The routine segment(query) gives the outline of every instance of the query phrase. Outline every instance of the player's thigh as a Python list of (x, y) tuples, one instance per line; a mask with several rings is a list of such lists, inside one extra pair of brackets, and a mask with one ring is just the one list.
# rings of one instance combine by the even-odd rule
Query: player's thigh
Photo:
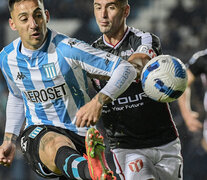
[(56, 154), (59, 148), (64, 146), (68, 146), (74, 149), (76, 149), (74, 144), (73, 143), (70, 139), (70, 138), (64, 135), (57, 132), (50, 131), (46, 133), (41, 137), (39, 147), (39, 156), (41, 160), (50, 170), (55, 171), (56, 171), (57, 168), (55, 164), (55, 160)]
[(161, 155), (161, 159), (156, 165), (157, 173), (158, 173), (161, 180), (182, 180), (183, 178), (183, 160), (181, 154), (181, 147), (180, 142), (177, 138), (176, 140), (166, 145), (160, 147), (159, 151)]
[(160, 180), (182, 180), (183, 178), (183, 164), (175, 158), (167, 158), (163, 160), (158, 164), (156, 166), (157, 173), (159, 174)]
[[(53, 126), (45, 125), (34, 126), (36, 125), (29, 127), (22, 132), (21, 137), (21, 149), (24, 155), (24, 156), (30, 165), (33, 170), (43, 177), (49, 178), (53, 178), (59, 176), (59, 173), (52, 169), (55, 167), (56, 168), (53, 158), (57, 155), (55, 153), (60, 145), (60, 144), (65, 145), (65, 141), (67, 146), (68, 142), (73, 149), (75, 144), (76, 149), (78, 150), (77, 153), (84, 154), (85, 152), (85, 137), (77, 135), (77, 134), (69, 130)], [(40, 160), (40, 156), (39, 149), (41, 149), (41, 155), (42, 159), (45, 158), (44, 163)], [(44, 136), (44, 135), (48, 133), (49, 132), (56, 132), (58, 135), (54, 134), (48, 134), (48, 136)], [(40, 140), (41, 142), (43, 135), (44, 137), (44, 141), (47, 141), (41, 145)], [(62, 140), (62, 136), (59, 136), (60, 133), (64, 138), (63, 144), (59, 139), (59, 138)], [(58, 137), (53, 143), (54, 138), (52, 137), (53, 135)], [(53, 144), (48, 146), (46, 146), (47, 142), (51, 144)], [(74, 145), (73, 146), (70, 141), (71, 139)], [(52, 152), (53, 155), (47, 155), (51, 153)], [(46, 164), (50, 164), (48, 166), (48, 168)], [(51, 150), (48, 149), (49, 146)], [(53, 167), (49, 167), (53, 165)]]
[(114, 150), (113, 151), (113, 155), (116, 168), (116, 173), (119, 174), (120, 178), (123, 180), (153, 180), (158, 179), (157, 173), (152, 161), (148, 158), (146, 156), (144, 150), (118, 149)]

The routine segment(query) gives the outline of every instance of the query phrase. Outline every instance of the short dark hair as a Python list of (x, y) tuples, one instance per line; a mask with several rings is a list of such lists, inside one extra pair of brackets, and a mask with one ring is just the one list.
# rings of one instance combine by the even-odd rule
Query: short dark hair
[(123, 5), (127, 5), (128, 4), (128, 0), (117, 0)]
[[(14, 5), (16, 2), (27, 1), (25, 0), (9, 0), (8, 5), (9, 10), (11, 13), (12, 9), (13, 11)], [(40, 1), (42, 4), (43, 2), (43, 0), (37, 0)]]

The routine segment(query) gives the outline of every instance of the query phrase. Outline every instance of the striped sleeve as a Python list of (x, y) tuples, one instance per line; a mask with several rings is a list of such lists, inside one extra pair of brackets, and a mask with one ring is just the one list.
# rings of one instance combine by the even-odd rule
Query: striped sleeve
[[(116, 68), (120, 62), (121, 60), (119, 57), (104, 51), (96, 49), (92, 47), (88, 44), (81, 41), (75, 40), (73, 40), (73, 44), (67, 42), (68, 40), (64, 40), (64, 42), (61, 46), (66, 46), (64, 53), (64, 57), (69, 61), (73, 61), (73, 65), (70, 66), (79, 66), (90, 74), (107, 76), (111, 76), (113, 72)], [(61, 50), (65, 48), (61, 47)]]
[(13, 48), (10, 47), (13, 45), (9, 45), (11, 46), (7, 48), (8, 49), (2, 51), (0, 55), (0, 65), (2, 72), (3, 75), (6, 81), (9, 91), (14, 95), (20, 98), (21, 96), (22, 98), (21, 93), (19, 89), (14, 82), (13, 78), (8, 62), (8, 56), (11, 56)]

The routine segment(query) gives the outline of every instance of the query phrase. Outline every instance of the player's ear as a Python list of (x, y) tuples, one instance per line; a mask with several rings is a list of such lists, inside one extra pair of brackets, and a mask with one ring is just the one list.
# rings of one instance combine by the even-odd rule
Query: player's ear
[(47, 24), (48, 23), (50, 19), (50, 15), (48, 10), (45, 10), (46, 20)]
[(14, 31), (16, 31), (16, 29), (17, 31), (16, 26), (12, 18), (9, 18), (9, 22), (10, 28)]
[(128, 5), (125, 6), (125, 10), (124, 13), (126, 19), (129, 15), (130, 13), (130, 6)]

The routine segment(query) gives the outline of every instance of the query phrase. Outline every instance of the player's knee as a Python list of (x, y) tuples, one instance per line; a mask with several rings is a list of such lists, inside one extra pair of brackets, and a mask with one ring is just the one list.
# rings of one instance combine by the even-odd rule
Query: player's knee
[(40, 143), (40, 150), (45, 152), (52, 153), (56, 153), (59, 148), (63, 146), (68, 146), (75, 149), (75, 147), (71, 140), (67, 137), (61, 134), (53, 132), (49, 132), (47, 133), (41, 138)]

